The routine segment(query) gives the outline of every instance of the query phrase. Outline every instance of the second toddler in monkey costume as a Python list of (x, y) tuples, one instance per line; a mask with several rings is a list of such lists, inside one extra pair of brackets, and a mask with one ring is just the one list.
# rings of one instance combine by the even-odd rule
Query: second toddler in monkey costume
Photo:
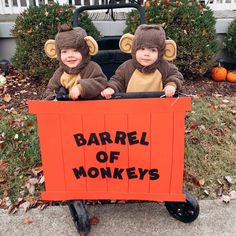
[[(143, 24), (138, 27), (134, 36), (130, 34), (125, 34), (120, 41), (120, 47), (123, 52), (131, 52), (132, 58), (119, 66), (115, 73), (108, 82), (108, 87), (100, 93), (106, 98), (110, 98), (116, 92), (137, 92), (160, 91), (164, 90), (166, 97), (172, 97), (176, 90), (181, 88), (183, 77), (175, 65), (171, 64), (166, 60), (172, 60), (175, 56), (176, 50), (176, 44), (171, 40), (166, 40), (165, 30), (159, 25), (149, 25)], [(169, 41), (174, 55), (174, 57), (168, 57), (168, 50), (167, 45)], [(127, 46), (125, 41), (127, 38)]]

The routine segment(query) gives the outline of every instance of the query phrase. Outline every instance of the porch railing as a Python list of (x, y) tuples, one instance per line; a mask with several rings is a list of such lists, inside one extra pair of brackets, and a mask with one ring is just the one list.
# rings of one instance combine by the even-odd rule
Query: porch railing
[[(109, 0), (0, 0), (0, 14), (18, 14), (22, 12), (30, 6), (30, 5), (34, 5), (38, 6), (42, 4), (49, 4), (53, 2), (58, 2), (60, 5), (67, 4), (75, 5), (77, 7), (85, 5), (98, 5), (105, 4), (109, 2)], [(202, 2), (203, 2), (211, 8), (211, 9), (215, 11), (222, 10), (235, 10), (236, 12), (236, 0), (198, 0)], [(129, 3), (129, 0), (120, 0), (119, 2), (123, 3), (125, 2)]]
[[(45, 4), (49, 4), (54, 2), (58, 2), (60, 5), (67, 4), (73, 5), (77, 7), (87, 5), (97, 5), (106, 4), (110, 1), (108, 0), (0, 0), (0, 14), (18, 14), (22, 12), (26, 9), (31, 5), (39, 6), (40, 5)], [(130, 1), (128, 0), (121, 0), (120, 3), (127, 3)]]

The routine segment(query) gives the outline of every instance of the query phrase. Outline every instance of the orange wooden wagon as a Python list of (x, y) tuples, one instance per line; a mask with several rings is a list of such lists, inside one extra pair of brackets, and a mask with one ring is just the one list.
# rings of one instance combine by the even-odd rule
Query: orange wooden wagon
[[(74, 101), (28, 101), (29, 112), (37, 116), (38, 130), (46, 191), (41, 194), (42, 199), (51, 201), (68, 200), (71, 213), (76, 226), (80, 233), (87, 234), (90, 230), (90, 226), (88, 216), (82, 200), (137, 200), (160, 201), (164, 202), (167, 209), (173, 217), (183, 222), (193, 222), (199, 215), (199, 204), (191, 194), (182, 192), (184, 163), (184, 129), (185, 113), (191, 109), (191, 97), (160, 98), (160, 93), (156, 93), (149, 93), (115, 94), (118, 99), (106, 100)], [(98, 42), (101, 53), (91, 58), (99, 64), (108, 78), (113, 75), (116, 68), (124, 61), (130, 58), (130, 55), (125, 55), (119, 49), (119, 37), (105, 37)], [(139, 1), (132, 1), (128, 4), (113, 4), (78, 8), (74, 13), (73, 20), (73, 27), (79, 26), (78, 17), (83, 10), (94, 10), (105, 9), (112, 10), (116, 8), (131, 7), (138, 9), (140, 16), (140, 23), (144, 23), (145, 19), (144, 8), (140, 7)], [(124, 99), (130, 95), (131, 99)], [(60, 98), (65, 98), (63, 93)], [(142, 96), (146, 98), (137, 98)]]
[[(51, 201), (66, 200), (100, 199), (164, 201), (169, 212), (176, 218), (184, 222), (191, 222), (197, 218), (199, 211), (198, 202), (189, 194), (185, 195), (182, 191), (183, 183), (184, 155), (184, 129), (185, 113), (191, 109), (191, 97), (178, 97), (176, 98), (149, 98), (127, 99), (99, 100), (67, 102), (47, 101), (28, 101), (29, 112), (37, 116), (38, 128), (46, 191), (42, 193), (42, 199)], [(71, 207), (75, 215), (75, 220), (79, 221), (77, 216), (83, 207), (79, 201), (72, 201)], [(82, 225), (88, 220), (85, 214)]]

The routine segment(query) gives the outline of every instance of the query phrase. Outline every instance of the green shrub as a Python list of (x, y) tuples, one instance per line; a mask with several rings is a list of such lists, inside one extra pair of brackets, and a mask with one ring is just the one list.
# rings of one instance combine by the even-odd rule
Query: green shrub
[[(157, 1), (151, 2), (150, 7), (146, 8), (145, 13), (147, 24), (162, 24), (168, 37), (172, 39), (176, 42), (178, 50), (175, 62), (179, 69), (184, 75), (187, 80), (189, 75), (193, 78), (198, 75), (207, 72), (211, 68), (214, 63), (214, 57), (217, 51), (217, 44), (215, 28), (215, 19), (212, 12), (208, 7), (204, 7), (194, 0), (190, 1), (186, 0), (175, 1), (175, 0), (168, 3), (166, 1), (160, 2)], [(126, 22), (127, 26), (125, 32), (133, 33), (139, 23), (138, 11), (134, 11), (128, 15)]]
[[(40, 5), (39, 7), (31, 6), (21, 14), (17, 18), (14, 26), (12, 30), (12, 35), (16, 37), (16, 50), (15, 54), (12, 59), (12, 62), (15, 68), (27, 75), (34, 77), (43, 78), (49, 78), (55, 70), (58, 65), (58, 61), (47, 57), (44, 51), (44, 46), (45, 42), (49, 39), (54, 39), (57, 32), (57, 28), (59, 24), (67, 23), (71, 23), (74, 7), (67, 5), (61, 6), (57, 3), (50, 5)], [(88, 34), (92, 36), (96, 39), (99, 35), (99, 33), (91, 21), (88, 17), (88, 14), (85, 12), (79, 16), (80, 26), (86, 30)]]
[(231, 56), (236, 58), (236, 19), (234, 20), (233, 20), (229, 26), (228, 31), (224, 39), (224, 46), (226, 50), (230, 55)]

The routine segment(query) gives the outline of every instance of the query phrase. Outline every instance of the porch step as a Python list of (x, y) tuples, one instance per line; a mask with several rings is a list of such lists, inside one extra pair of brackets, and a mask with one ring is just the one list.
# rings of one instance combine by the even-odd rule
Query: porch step
[[(114, 31), (114, 27), (117, 27), (116, 34), (121, 34), (123, 32), (119, 30), (123, 27), (124, 29), (125, 21), (127, 18), (127, 12), (121, 12), (113, 11), (113, 16), (111, 13), (111, 9), (109, 12), (105, 11), (99, 12), (95, 11), (93, 12), (89, 12), (89, 17), (94, 23), (102, 33), (104, 35), (105, 35), (109, 34), (108, 30), (110, 30)], [(234, 18), (235, 20), (236, 18), (236, 11), (227, 10), (221, 11), (214, 11), (214, 15), (216, 19), (216, 30), (217, 34), (223, 34), (227, 33), (228, 27)], [(10, 29), (12, 28), (17, 17), (17, 14), (8, 14), (4, 15), (0, 15), (0, 38), (7, 38), (11, 37), (10, 33)], [(103, 32), (103, 29), (105, 29), (105, 32)], [(110, 34), (114, 35), (114, 32)]]
[(214, 15), (216, 19), (216, 33), (219, 34), (223, 34), (227, 33), (228, 29), (229, 26), (231, 22), (235, 19), (236, 19), (236, 12), (234, 9), (233, 11), (229, 10), (223, 10), (221, 11), (214, 11)]

